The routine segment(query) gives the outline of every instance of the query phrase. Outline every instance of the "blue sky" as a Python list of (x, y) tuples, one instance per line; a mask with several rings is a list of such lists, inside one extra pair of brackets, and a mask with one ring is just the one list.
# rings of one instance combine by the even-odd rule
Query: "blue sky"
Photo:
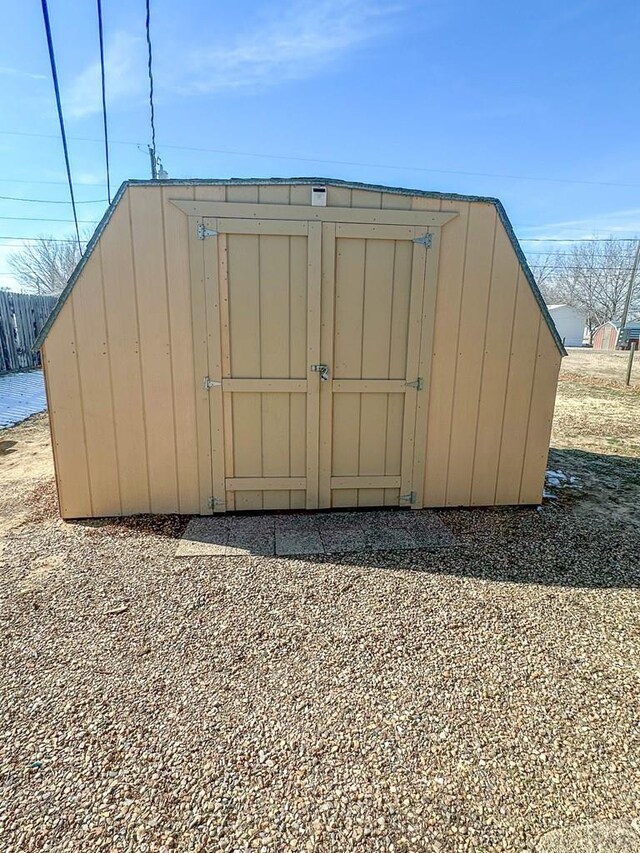
[[(499, 196), (504, 203), (519, 237), (634, 236), (640, 232), (640, 114), (638, 110), (640, 5), (636, 0), (539, 0), (535, 3), (512, 0), (426, 0), (290, 0), (178, 3), (173, 0), (151, 0), (158, 151), (171, 177), (228, 177), (318, 175), (408, 187)], [(0, 48), (0, 195), (53, 200), (69, 199), (39, 1), (4, 4)], [(95, 3), (77, 0), (48, 0), (77, 197), (81, 219), (96, 222), (106, 208)], [(103, 0), (113, 189), (126, 177), (148, 177), (149, 111), (143, 0)], [(0, 238), (0, 285), (12, 286), (5, 257), (22, 238), (44, 233), (63, 237), (73, 225), (45, 219), (71, 219), (70, 205), (20, 202), (0, 199)], [(532, 262), (545, 244), (523, 243)]]

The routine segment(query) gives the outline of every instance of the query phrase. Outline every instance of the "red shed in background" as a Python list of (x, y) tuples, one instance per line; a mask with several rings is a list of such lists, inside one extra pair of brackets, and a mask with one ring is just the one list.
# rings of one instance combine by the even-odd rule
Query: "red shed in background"
[(612, 321), (607, 321), (596, 328), (593, 334), (592, 341), (593, 348), (599, 350), (615, 350), (617, 343), (619, 332), (618, 328)]

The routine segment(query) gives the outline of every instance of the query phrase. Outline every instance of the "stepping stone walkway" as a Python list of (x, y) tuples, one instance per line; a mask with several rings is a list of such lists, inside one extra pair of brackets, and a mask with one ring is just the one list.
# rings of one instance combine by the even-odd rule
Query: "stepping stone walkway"
[(404, 550), (417, 549), (434, 550), (450, 546), (454, 541), (453, 535), (435, 513), (427, 510), (406, 511), (335, 512), (241, 516), (224, 515), (208, 517), (195, 517), (189, 523), (177, 547), (176, 557), (215, 556), (291, 556), (355, 552), (365, 550)]

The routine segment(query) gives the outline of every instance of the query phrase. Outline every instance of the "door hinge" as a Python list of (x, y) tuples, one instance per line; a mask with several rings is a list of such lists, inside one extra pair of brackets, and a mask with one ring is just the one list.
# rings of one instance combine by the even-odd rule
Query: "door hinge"
[(404, 384), (408, 387), (414, 388), (419, 391), (424, 389), (423, 377), (419, 377), (414, 381), (407, 382)]
[(211, 380), (207, 375), (203, 380), (203, 386), (204, 390), (208, 390), (213, 387), (222, 386), (222, 381)]
[(402, 501), (411, 502), (409, 503), (414, 503), (416, 499), (416, 493), (417, 492), (413, 491), (405, 495), (400, 495), (399, 499)]
[(427, 248), (431, 248), (432, 244), (432, 233), (427, 233), (422, 236), (414, 238), (412, 243), (423, 245)]
[(208, 504), (210, 509), (214, 509), (216, 506), (223, 505), (225, 504), (225, 500), (216, 498), (213, 496), (209, 498)]
[(197, 233), (198, 239), (203, 240), (207, 237), (215, 236), (219, 233), (216, 230), (207, 228), (203, 223), (197, 225)]

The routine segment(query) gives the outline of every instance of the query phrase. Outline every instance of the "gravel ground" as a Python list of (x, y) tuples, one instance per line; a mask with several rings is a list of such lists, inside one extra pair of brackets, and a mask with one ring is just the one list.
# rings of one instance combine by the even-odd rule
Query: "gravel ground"
[[(135, 851), (521, 851), (532, 849), (543, 832), (588, 821), (625, 819), (640, 814), (638, 699), (640, 684), (640, 531), (630, 512), (594, 512), (621, 479), (617, 458), (566, 450), (554, 452), (553, 466), (583, 476), (583, 493), (536, 508), (440, 512), (458, 541), (445, 552), (362, 553), (302, 560), (270, 558), (172, 558), (187, 519), (166, 516), (66, 524), (58, 520), (46, 446), (46, 418), (39, 416), (0, 436), (0, 648), (0, 780), (0, 847), (4, 853), (38, 850)], [(640, 464), (627, 458), (620, 508), (640, 497)]]

